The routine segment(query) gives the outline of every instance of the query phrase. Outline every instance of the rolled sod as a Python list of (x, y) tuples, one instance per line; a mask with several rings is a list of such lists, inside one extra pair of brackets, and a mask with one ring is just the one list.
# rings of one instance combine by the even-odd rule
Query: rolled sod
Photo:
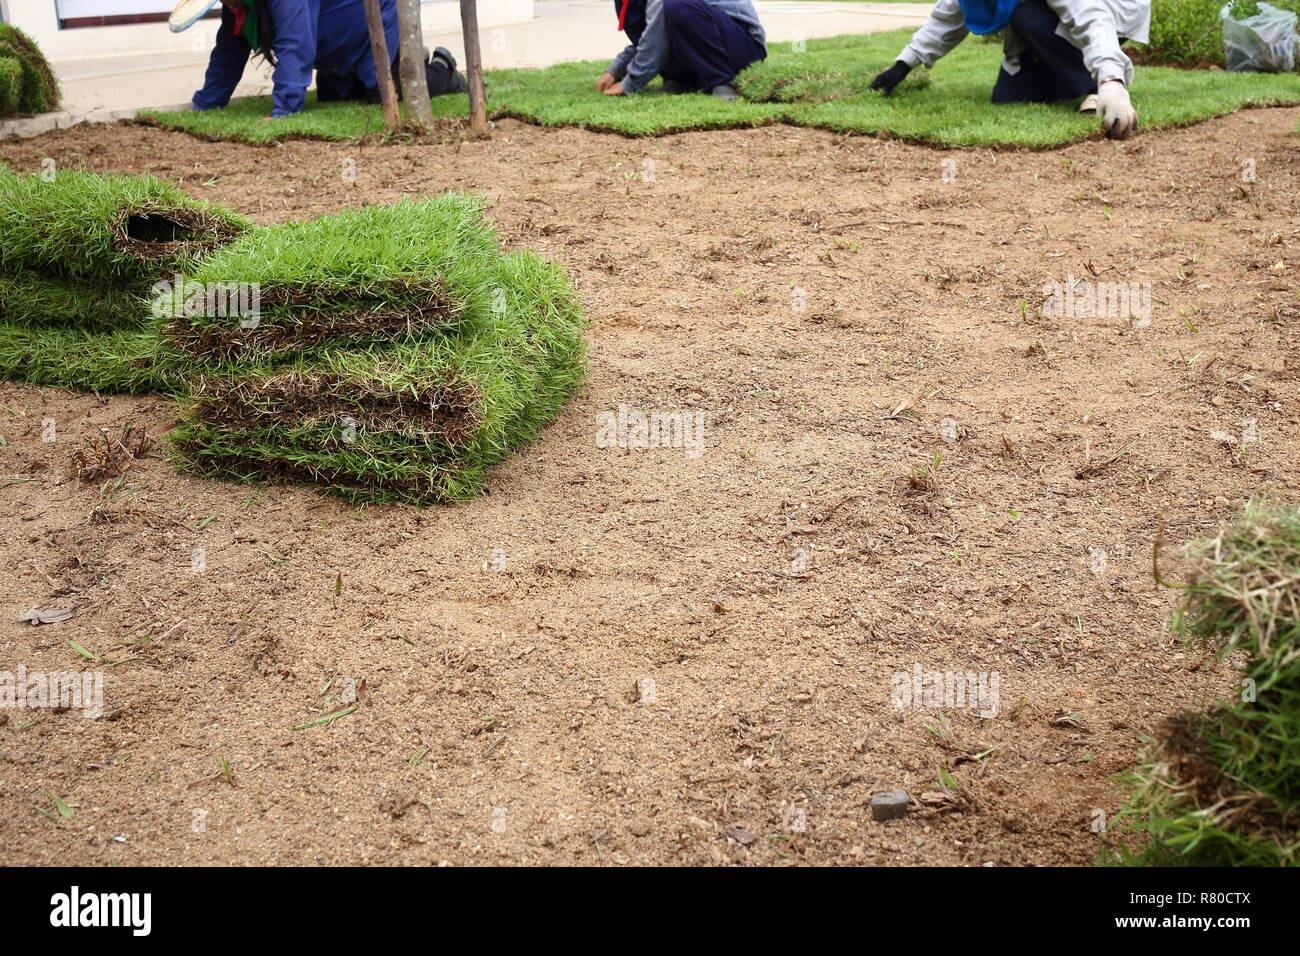
[(181, 370), (173, 360), (169, 365), (160, 361), (160, 351), (171, 347), (161, 334), (161, 322), (151, 314), (148, 302), (143, 297), (120, 288), (48, 278), (38, 274), (9, 275), (0, 273), (0, 379), (96, 392), (134, 394), (158, 391), (175, 393), (179, 390)]
[(251, 227), (250, 222), (218, 208), (192, 200), (169, 185), (150, 178), (104, 177), (89, 173), (55, 170), (52, 180), (0, 170), (0, 378), (99, 392), (139, 393), (153, 391), (178, 392), (186, 370), (181, 363), (163, 358), (172, 345), (160, 335), (161, 321), (154, 313), (151, 283), (160, 276), (195, 266), (199, 259)]
[(22, 89), (22, 65), (17, 59), (7, 56), (0, 56), (0, 115), (6, 115), (13, 114), (18, 112)]
[(164, 343), (158, 328), (121, 329), (106, 331), (73, 327), (63, 328), (36, 327), (0, 320), (0, 380), (27, 382), (36, 385), (115, 394), (178, 393), (184, 382), (176, 376), (174, 365), (157, 362), (159, 346)]
[(120, 286), (68, 281), (35, 273), (6, 274), (0, 271), (0, 322), (41, 328), (78, 328), (90, 331), (145, 328), (153, 321), (148, 301), (136, 291)]
[(1139, 765), (1125, 779), (1132, 790), (1130, 802), (1106, 831), (1120, 835), (1127, 829), (1140, 838), (1131, 850), (1121, 838), (1117, 855), (1120, 861), (1145, 865), (1300, 866), (1300, 509), (1262, 496), (1252, 500), (1216, 537), (1201, 542), (1188, 553), (1184, 580), (1171, 582), (1183, 590), (1183, 601), (1174, 619), (1174, 628), (1195, 650), (1237, 659), (1236, 687), (1205, 711), (1183, 711), (1170, 717), (1140, 753)]
[(33, 272), (101, 286), (148, 286), (156, 280), (192, 267), (202, 258), (250, 228), (252, 223), (223, 209), (190, 198), (168, 184), (150, 177), (100, 176), (87, 172), (55, 170), (52, 179), (0, 171), (0, 272), (12, 275)]
[[(454, 332), (467, 321), (480, 321), (491, 313), (498, 248), (479, 201), (448, 193), (437, 198), (350, 210), (309, 222), (268, 227), (248, 233), (185, 273), (166, 310), (171, 317), (166, 329), (177, 346), (194, 356), (218, 360), (242, 360), (279, 356), (326, 347), (356, 346), (376, 342), (414, 341), (432, 333)], [(201, 293), (221, 285), (255, 287), (256, 322), (245, 315), (217, 315), (200, 300)]]
[[(34, 41), (19, 29), (9, 24), (0, 23), (0, 60), (11, 60), (16, 62), (18, 69), (18, 81), (12, 109), (6, 102), (0, 102), (0, 114), (51, 112), (59, 108), (59, 93), (57, 81), (49, 64)], [(14, 69), (0, 66), (0, 78)], [(6, 81), (0, 79), (0, 91)]]
[(360, 349), (329, 349), (301, 354), (286, 362), (226, 364), (218, 375), (195, 377), (183, 424), (172, 432), (179, 459), (201, 474), (247, 481), (302, 480), (354, 501), (400, 501), (423, 504), (467, 499), (479, 490), (487, 467), (532, 438), (553, 418), (584, 375), (583, 317), (562, 269), (526, 252), (498, 256), (473, 284), (492, 291), (485, 297), (475, 295), (459, 314), (457, 326), (419, 339)]

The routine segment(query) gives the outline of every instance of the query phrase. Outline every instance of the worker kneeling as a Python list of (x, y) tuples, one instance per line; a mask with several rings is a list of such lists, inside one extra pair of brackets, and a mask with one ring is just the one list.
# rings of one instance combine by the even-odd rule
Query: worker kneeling
[[(205, 110), (225, 107), (240, 80), (250, 54), (262, 55), (273, 67), (273, 119), (294, 114), (304, 109), (306, 92), (315, 69), (318, 102), (344, 100), (379, 101), (378, 81), (362, 0), (223, 0), (222, 18), (202, 88), (193, 95), (192, 109)], [(430, 95), (466, 91), (466, 84), (449, 52), (439, 47), (431, 56), (425, 51), (425, 66)], [(395, 85), (398, 77), (398, 25), (395, 0), (381, 0), (380, 7)], [(202, 10), (213, 5), (199, 0), (182, 0), (172, 18), (178, 19), (186, 7)]]
[(1100, 113), (1106, 136), (1124, 140), (1137, 129), (1137, 113), (1127, 92), (1134, 76), (1133, 63), (1120, 47), (1127, 39), (1147, 43), (1151, 14), (1151, 0), (938, 0), (928, 21), (913, 36), (892, 67), (875, 76), (870, 88), (890, 94), (909, 71), (921, 63), (929, 67), (959, 44), (969, 33), (984, 35), (1004, 30), (1004, 59), (991, 97), (994, 103), (1025, 102), (1048, 103), (1082, 98), (1079, 111)]
[(750, 64), (766, 57), (765, 34), (751, 0), (614, 0), (619, 17), (618, 29), (624, 31), (631, 42), (614, 60), (597, 82), (597, 90), (607, 95), (632, 95), (641, 91), (658, 75), (663, 77), (664, 90), (670, 94), (703, 90), (726, 102), (739, 98), (731, 84), (738, 73)]

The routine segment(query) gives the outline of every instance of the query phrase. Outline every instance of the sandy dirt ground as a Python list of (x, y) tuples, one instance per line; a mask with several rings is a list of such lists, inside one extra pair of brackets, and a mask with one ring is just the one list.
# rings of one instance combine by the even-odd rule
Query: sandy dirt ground
[[(305, 488), (240, 486), (192, 478), (165, 459), (169, 403), (0, 383), (0, 670), (104, 672), (104, 711), (0, 709), (0, 840), (6, 862), (42, 864), (1090, 864), (1100, 851), (1095, 823), (1123, 805), (1114, 780), (1165, 715), (1234, 691), (1234, 667), (1182, 648), (1168, 627), (1177, 594), (1153, 584), (1151, 550), (1164, 516), (1166, 575), (1179, 577), (1178, 548), (1211, 532), (1256, 490), (1295, 496), (1300, 417), (1295, 328), (1300, 315), (1300, 110), (1253, 110), (1191, 128), (1038, 153), (939, 150), (782, 126), (641, 140), (499, 122), (491, 141), (369, 146), (292, 142), (274, 149), (204, 141), (140, 126), (84, 127), (0, 147), (10, 165), (153, 173), (267, 223), (458, 188), (483, 193), (506, 245), (533, 248), (568, 267), (592, 318), (590, 381), (543, 437), (492, 471), (483, 497), (457, 508), (353, 507)], [(703, 429), (699, 447), (603, 448), (598, 423), (619, 409), (681, 413)], [(157, 449), (108, 486), (74, 480), (73, 455), (96, 435), (147, 426)], [(1151, 314), (1072, 315), (1043, 302), (1069, 281), (1150, 284)], [(998, 706), (898, 706), (916, 668), (997, 680)], [(870, 794), (900, 787), (914, 798), (903, 820), (874, 822)], [(18, 621), (31, 608), (76, 608), (71, 620), (38, 626)]]

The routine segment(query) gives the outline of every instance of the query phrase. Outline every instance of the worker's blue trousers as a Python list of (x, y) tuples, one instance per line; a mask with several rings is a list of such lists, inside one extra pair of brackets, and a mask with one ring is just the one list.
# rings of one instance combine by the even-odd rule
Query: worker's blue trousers
[(992, 93), (992, 103), (1025, 102), (1045, 103), (1063, 100), (1077, 99), (1097, 91), (1095, 80), (1084, 64), (1082, 52), (1069, 41), (1054, 32), (1061, 21), (1044, 0), (1023, 0), (1013, 12), (1009, 26), (1028, 48), (1019, 57), (1020, 69), (1014, 76), (1002, 68)]
[(757, 60), (765, 58), (766, 48), (751, 36), (746, 27), (703, 0), (664, 0), (664, 16), (671, 57), (661, 70), (661, 76), (666, 80), (673, 80), (689, 88), (707, 90), (724, 83), (730, 83), (740, 71)]

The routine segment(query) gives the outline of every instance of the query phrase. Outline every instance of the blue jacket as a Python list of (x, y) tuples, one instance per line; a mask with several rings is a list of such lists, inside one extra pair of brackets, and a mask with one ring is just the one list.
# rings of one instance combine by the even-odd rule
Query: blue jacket
[[(624, 94), (635, 94), (648, 85), (670, 60), (671, 55), (664, 18), (663, 0), (628, 0), (626, 14), (623, 20), (623, 29), (631, 42), (610, 64), (608, 72), (621, 82)], [(761, 45), (765, 46), (765, 33), (751, 0), (706, 0), (710, 5), (745, 26), (752, 37)], [(622, 11), (623, 0), (614, 0), (615, 11)]]
[[(273, 118), (301, 112), (314, 67), (319, 73), (354, 74), (368, 89), (378, 86), (362, 0), (260, 0), (266, 4), (276, 32), (272, 46), (277, 62), (273, 72)], [(194, 94), (192, 104), (195, 111), (225, 107), (241, 78), (251, 51), (247, 43), (234, 33), (234, 14), (223, 5), (221, 26), (210, 59), (203, 88)], [(380, 0), (389, 55), (395, 59), (398, 49), (398, 30), (395, 0)]]

